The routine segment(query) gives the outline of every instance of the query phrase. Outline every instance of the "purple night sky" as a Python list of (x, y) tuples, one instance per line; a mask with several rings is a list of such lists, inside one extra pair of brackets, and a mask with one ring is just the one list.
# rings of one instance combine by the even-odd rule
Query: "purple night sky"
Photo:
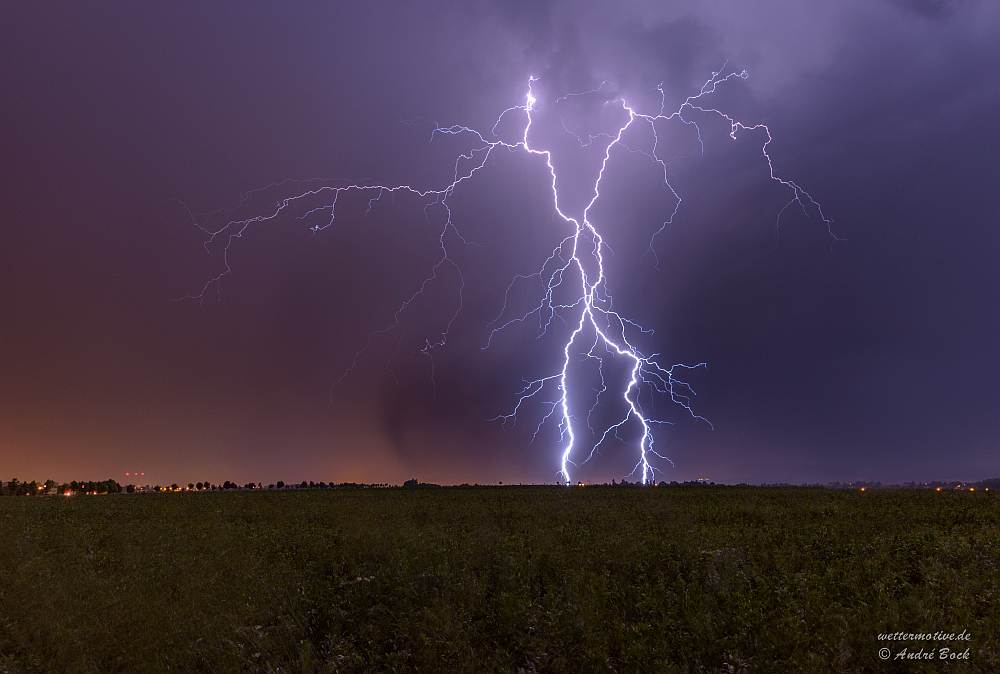
[[(715, 70), (748, 71), (749, 79), (729, 81), (705, 102), (748, 124), (768, 124), (775, 172), (810, 191), (833, 225), (790, 208), (775, 222), (790, 194), (768, 179), (760, 133), (731, 138), (718, 120), (702, 123), (703, 157), (690, 128), (679, 124), (661, 138), (673, 187), (684, 201), (672, 223), (654, 238), (675, 203), (648, 157), (620, 151), (591, 216), (614, 252), (605, 258), (616, 309), (649, 329), (641, 347), (667, 363), (708, 364), (685, 377), (697, 393), (691, 408), (715, 427), (664, 404), (656, 446), (671, 459), (657, 479), (738, 482), (977, 479), (1000, 476), (1000, 140), (1000, 4), (986, 0), (890, 0), (840, 3), (652, 2), (243, 2), (101, 3), (8, 2), (0, 14), (0, 479), (117, 479), (141, 470), (149, 483), (314, 481), (555, 482), (561, 449), (554, 422), (531, 438), (546, 408), (527, 406), (514, 426), (489, 420), (513, 410), (522, 381), (550, 374), (557, 344), (520, 325), (487, 341), (511, 279), (536, 272), (567, 231), (554, 212), (545, 164), (524, 152), (503, 152), (452, 196), (452, 220), (474, 247), (449, 242), (450, 256), (464, 276), (463, 307), (431, 366), (421, 349), (455, 307), (457, 274), (450, 267), (401, 316), (401, 328), (376, 336), (348, 375), (331, 390), (375, 331), (388, 327), (437, 261), (442, 212), (411, 196), (384, 197), (366, 214), (367, 199), (344, 199), (333, 225), (314, 235), (303, 208), (248, 229), (229, 249), (230, 272), (199, 301), (183, 300), (223, 270), (220, 252), (188, 217), (236, 207), (243, 195), (290, 178), (440, 188), (469, 138), (432, 136), (433, 122), (489, 131), (502, 110), (524, 104), (529, 76), (537, 77), (539, 102), (600, 87), (644, 112), (659, 112), (661, 82), (669, 111), (696, 92)], [(626, 431), (573, 477), (601, 482), (624, 477), (636, 462), (635, 437)], [(289, 182), (255, 193), (238, 214), (263, 213), (302, 188)], [(581, 103), (566, 126), (600, 134), (603, 112)], [(553, 119), (538, 135), (539, 144), (565, 141)], [(587, 151), (564, 169), (588, 172)]]

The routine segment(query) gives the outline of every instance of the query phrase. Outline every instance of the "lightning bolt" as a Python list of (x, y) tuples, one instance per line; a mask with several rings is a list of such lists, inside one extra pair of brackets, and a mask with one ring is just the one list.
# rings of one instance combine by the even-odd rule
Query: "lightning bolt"
[[(581, 137), (562, 124), (562, 129), (584, 147), (597, 147), (603, 154), (585, 206), (577, 213), (568, 212), (559, 194), (560, 181), (551, 150), (541, 149), (533, 132), (536, 114), (542, 108), (535, 94), (536, 77), (529, 78), (525, 103), (503, 110), (488, 134), (462, 125), (433, 126), (430, 140), (446, 135), (468, 137), (472, 148), (455, 156), (450, 181), (436, 189), (419, 189), (409, 185), (374, 185), (322, 180), (284, 181), (245, 195), (236, 207), (198, 216), (188, 211), (188, 218), (207, 236), (203, 244), (208, 252), (221, 247), (222, 270), (205, 283), (198, 293), (181, 298), (202, 301), (213, 288), (221, 295), (220, 281), (231, 272), (229, 248), (252, 226), (278, 219), (286, 210), (306, 208), (296, 219), (314, 222), (309, 228), (316, 236), (334, 224), (338, 199), (352, 192), (367, 200), (366, 216), (383, 198), (405, 193), (423, 202), (425, 216), (433, 206), (443, 207), (445, 218), (438, 234), (439, 255), (421, 285), (399, 305), (390, 324), (370, 335), (333, 387), (350, 375), (378, 336), (399, 332), (390, 365), (403, 340), (402, 316), (449, 268), (458, 278), (454, 304), (437, 333), (425, 338), (421, 353), (430, 359), (433, 385), (433, 351), (446, 345), (451, 328), (462, 310), (466, 283), (462, 271), (449, 255), (448, 240), (451, 236), (463, 245), (478, 245), (465, 239), (452, 219), (449, 199), (458, 188), (475, 177), (497, 151), (524, 152), (546, 163), (555, 213), (569, 230), (535, 274), (516, 276), (507, 288), (501, 310), (492, 323), (484, 349), (488, 348), (497, 334), (514, 325), (537, 321), (539, 339), (558, 323), (570, 329), (562, 345), (561, 362), (547, 376), (525, 381), (510, 412), (492, 420), (514, 424), (525, 403), (538, 403), (546, 410), (534, 431), (533, 440), (545, 424), (554, 420), (560, 433), (559, 480), (572, 482), (571, 471), (597, 456), (603, 444), (630, 425), (638, 430), (637, 461), (629, 476), (638, 475), (644, 484), (655, 480), (657, 460), (673, 463), (656, 445), (654, 428), (669, 423), (656, 415), (655, 400), (668, 400), (684, 409), (693, 419), (711, 423), (693, 411), (693, 389), (681, 378), (683, 372), (705, 367), (705, 363), (664, 365), (657, 354), (645, 355), (635, 344), (638, 335), (653, 333), (623, 316), (614, 308), (606, 277), (604, 254), (611, 251), (589, 214), (601, 196), (601, 185), (615, 148), (642, 155), (663, 171), (662, 183), (674, 197), (675, 206), (649, 241), (649, 251), (655, 258), (654, 239), (674, 222), (683, 200), (669, 181), (669, 162), (663, 158), (657, 128), (675, 120), (693, 128), (702, 154), (705, 146), (694, 114), (713, 115), (728, 124), (733, 141), (742, 133), (761, 130), (767, 138), (759, 150), (768, 167), (770, 179), (789, 191), (789, 200), (776, 215), (775, 232), (786, 209), (798, 206), (806, 216), (817, 215), (833, 239), (832, 223), (812, 196), (794, 181), (777, 176), (768, 147), (773, 137), (765, 124), (746, 125), (702, 101), (731, 78), (746, 79), (746, 71), (723, 74), (720, 69), (674, 111), (666, 112), (666, 97), (661, 84), (661, 109), (654, 113), (640, 113), (605, 88), (609, 81), (590, 91), (566, 95), (553, 101), (554, 106), (573, 97), (592, 95), (606, 96), (606, 103), (620, 106), (621, 122), (616, 132)], [(627, 381), (618, 391), (622, 415), (601, 430), (591, 427), (592, 415), (609, 389), (604, 370), (608, 358), (626, 363)], [(585, 363), (594, 363), (600, 383), (585, 419), (581, 419), (581, 402), (572, 400), (570, 378)], [(278, 199), (270, 208), (249, 218), (230, 219), (217, 228), (207, 223), (233, 213), (260, 193), (291, 187), (293, 196)], [(525, 312), (508, 319), (508, 307), (515, 284), (534, 277), (544, 289), (536, 305)], [(496, 130), (510, 114), (522, 118), (523, 130), (518, 140), (502, 140)], [(634, 127), (648, 129), (649, 146), (636, 150), (626, 145), (622, 136)], [(596, 441), (580, 450), (580, 425), (584, 423)]]

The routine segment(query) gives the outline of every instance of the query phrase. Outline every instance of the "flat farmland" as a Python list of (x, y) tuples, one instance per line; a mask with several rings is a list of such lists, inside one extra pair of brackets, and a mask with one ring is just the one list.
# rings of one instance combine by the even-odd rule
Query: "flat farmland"
[(705, 487), (510, 487), (266, 491), (0, 498), (0, 672), (825, 672), (1000, 671), (1000, 500), (991, 493), (882, 490), (861, 492), (803, 488)]

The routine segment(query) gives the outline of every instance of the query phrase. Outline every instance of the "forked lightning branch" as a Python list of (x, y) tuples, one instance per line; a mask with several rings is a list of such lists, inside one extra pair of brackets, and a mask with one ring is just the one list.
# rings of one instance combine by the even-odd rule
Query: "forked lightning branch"
[[(445, 217), (438, 236), (439, 251), (424, 280), (396, 309), (393, 321), (369, 337), (334, 386), (357, 369), (361, 355), (371, 349), (375, 336), (402, 329), (401, 317), (447, 268), (457, 274), (459, 302), (439, 332), (425, 337), (422, 352), (433, 360), (433, 351), (444, 347), (462, 307), (465, 279), (457, 263), (449, 255), (446, 239), (450, 232), (464, 242), (448, 200), (469, 181), (477, 179), (497, 151), (524, 152), (545, 164), (556, 222), (565, 228), (565, 234), (535, 274), (543, 289), (535, 304), (511, 317), (507, 299), (519, 277), (512, 280), (499, 315), (491, 325), (484, 350), (498, 333), (529, 321), (538, 323), (537, 338), (553, 332), (560, 335), (561, 352), (544, 376), (528, 380), (514, 396), (509, 412), (494, 419), (504, 424), (515, 423), (528, 405), (540, 405), (542, 413), (533, 437), (548, 423), (558, 428), (557, 466), (559, 479), (571, 483), (575, 468), (595, 458), (608, 440), (629, 440), (636, 460), (631, 475), (649, 483), (670, 459), (657, 442), (658, 429), (668, 422), (654, 411), (658, 400), (680, 406), (696, 420), (704, 420), (692, 406), (693, 391), (681, 375), (698, 365), (664, 364), (657, 354), (645, 354), (636, 346), (640, 335), (652, 332), (615, 310), (606, 275), (605, 256), (610, 250), (590, 212), (601, 197), (601, 188), (615, 148), (641, 155), (658, 169), (674, 203), (653, 238), (674, 221), (683, 201), (669, 181), (667, 153), (658, 135), (668, 123), (685, 123), (705, 152), (696, 116), (712, 115), (726, 123), (733, 141), (746, 130), (764, 132), (760, 151), (772, 181), (779, 183), (790, 195), (776, 217), (795, 206), (808, 215), (816, 215), (830, 231), (831, 223), (818, 203), (799, 184), (776, 175), (768, 147), (772, 137), (765, 124), (745, 125), (704, 102), (718, 87), (733, 78), (746, 79), (746, 71), (714, 74), (698, 92), (686, 98), (677, 109), (667, 112), (661, 87), (661, 110), (650, 114), (635, 110), (619, 97), (605, 91), (605, 82), (597, 90), (564, 96), (547, 104), (554, 106), (575, 96), (599, 96), (609, 105), (620, 106), (621, 122), (616, 131), (583, 137), (563, 126), (563, 131), (596, 151), (601, 158), (592, 184), (573, 186), (576, 193), (584, 193), (583, 207), (574, 210), (559, 193), (566, 188), (557, 171), (552, 150), (542, 149), (544, 139), (533, 123), (545, 104), (536, 98), (536, 78), (529, 79), (524, 104), (505, 109), (486, 133), (461, 125), (433, 128), (431, 142), (441, 133), (469, 140), (468, 149), (456, 156), (446, 183), (435, 189), (420, 189), (407, 185), (293, 183), (305, 187), (273, 203), (267, 211), (217, 227), (207, 224), (222, 212), (191, 219), (207, 236), (206, 249), (216, 245), (222, 249), (222, 270), (191, 297), (201, 299), (231, 271), (228, 253), (247, 228), (276, 219), (290, 209), (306, 211), (296, 217), (318, 234), (335, 224), (338, 199), (352, 192), (366, 200), (369, 213), (384, 198), (403, 192), (422, 200), (425, 210), (434, 204), (443, 207)], [(618, 397), (611, 420), (593, 428), (594, 412), (610, 396)], [(648, 140), (643, 147), (626, 146), (622, 135), (639, 124), (645, 126)], [(626, 364), (624, 382), (616, 387), (604, 373), (609, 358)], [(570, 381), (583, 366), (597, 372), (596, 385), (576, 386)], [(502, 123), (523, 130), (504, 140), (496, 133)]]

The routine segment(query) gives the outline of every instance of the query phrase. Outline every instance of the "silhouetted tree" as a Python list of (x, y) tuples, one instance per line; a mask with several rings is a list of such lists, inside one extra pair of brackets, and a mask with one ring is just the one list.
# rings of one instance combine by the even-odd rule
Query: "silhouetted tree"
[(276, 485), (278, 489), (283, 489), (285, 485), (285, 484), (283, 481), (279, 480)]

